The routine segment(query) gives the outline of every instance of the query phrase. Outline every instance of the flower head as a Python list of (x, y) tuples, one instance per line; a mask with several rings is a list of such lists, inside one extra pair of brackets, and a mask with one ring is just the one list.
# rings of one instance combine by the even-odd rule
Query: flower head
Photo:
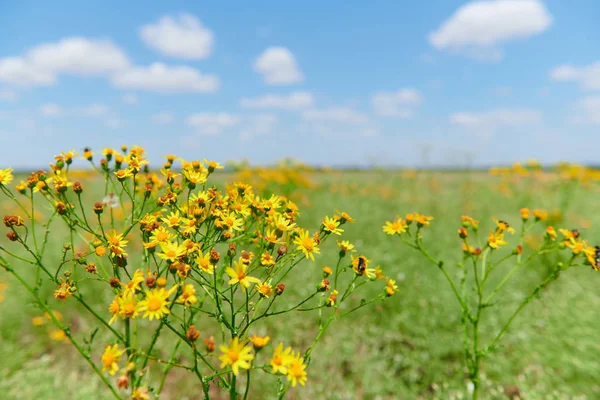
[(148, 290), (145, 291), (145, 298), (139, 304), (139, 311), (144, 311), (144, 318), (148, 317), (151, 322), (154, 319), (160, 319), (165, 315), (170, 313), (168, 297), (172, 295), (177, 290), (177, 286), (173, 286), (168, 292), (165, 288), (153, 289), (152, 291)]
[(387, 221), (383, 227), (383, 232), (384, 232), (389, 235), (399, 234), (397, 235), (399, 235), (405, 232), (408, 228), (408, 226), (404, 220), (400, 218), (397, 218), (393, 221)]
[(314, 254), (320, 254), (320, 250), (318, 246), (313, 237), (309, 236), (308, 230), (302, 230), (298, 236), (294, 240), (294, 242), (297, 246), (297, 250), (301, 251), (305, 254), (306, 258), (309, 258), (314, 261)]
[(230, 365), (234, 375), (238, 375), (240, 369), (250, 369), (250, 361), (254, 360), (254, 355), (251, 354), (251, 347), (247, 346), (245, 342), (240, 342), (238, 337), (234, 337), (228, 346), (223, 345), (219, 347), (223, 354), (218, 358), (222, 361), (221, 368), (222, 368)]
[(247, 275), (247, 270), (248, 266), (244, 263), (242, 259), (237, 260), (239, 261), (234, 262), (234, 268), (230, 267), (226, 268), (226, 272), (230, 277), (229, 284), (232, 285), (237, 283), (241, 285), (244, 290), (249, 288), (251, 285), (251, 283), (259, 283), (260, 285), (260, 280), (258, 278)]
[(114, 344), (113, 346), (107, 345), (103, 354), (101, 357), (101, 361), (103, 365), (102, 372), (109, 371), (110, 375), (115, 375), (119, 368), (118, 363), (121, 357), (125, 350), (118, 348), (118, 344)]
[(304, 386), (307, 380), (306, 363), (305, 365), (303, 359), (299, 352), (297, 353), (292, 353), (287, 368), (287, 378), (291, 383), (292, 387), (295, 387), (298, 383), (303, 386)]
[(292, 359), (292, 351), (291, 347), (287, 347), (284, 351), (282, 342), (275, 348), (270, 364), (272, 367), (272, 373), (274, 374), (278, 373), (287, 374), (287, 368)]
[(341, 235), (344, 230), (340, 228), (339, 229), (340, 224), (340, 220), (339, 220), (335, 218), (331, 218), (326, 216), (322, 223), (322, 227), (323, 231), (328, 232), (332, 234)]

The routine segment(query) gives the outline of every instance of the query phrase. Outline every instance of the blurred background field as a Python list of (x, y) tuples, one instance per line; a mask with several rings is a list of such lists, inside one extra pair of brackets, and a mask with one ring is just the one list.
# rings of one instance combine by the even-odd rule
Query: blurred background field
[[(317, 347), (307, 386), (290, 391), (291, 399), (466, 399), (467, 383), (460, 332), (460, 308), (439, 271), (419, 255), (381, 232), (382, 222), (415, 210), (436, 217), (423, 239), (435, 257), (445, 259), (450, 272), (458, 276), (452, 262), (461, 260), (461, 243), (457, 235), (461, 214), (480, 219), (482, 238), (491, 229), (493, 216), (518, 227), (520, 207), (546, 209), (550, 214), (549, 222), (557, 227), (578, 228), (592, 241), (600, 235), (597, 172), (583, 167), (566, 166), (544, 170), (535, 165), (488, 171), (366, 170), (362, 171), (315, 170), (290, 161), (277, 167), (258, 169), (239, 167), (238, 171), (218, 173), (210, 178), (217, 187), (238, 180), (248, 181), (259, 191), (285, 194), (299, 205), (301, 224), (316, 230), (322, 218), (338, 210), (348, 212), (357, 222), (345, 226), (345, 237), (399, 283), (400, 292), (386, 302), (360, 310), (349, 318), (338, 321)], [(596, 316), (598, 275), (586, 267), (568, 271), (525, 310), (514, 323), (500, 348), (488, 358), (483, 368), (483, 399), (503, 399), (519, 393), (525, 399), (600, 399), (600, 385), (597, 381), (600, 321)], [(50, 329), (40, 310), (34, 307), (25, 291), (4, 273), (0, 273), (0, 392), (3, 399), (54, 399), (66, 393), (71, 399), (111, 398), (96, 378), (60, 334)], [(517, 274), (500, 299), (506, 314), (484, 314), (483, 338), (489, 341), (524, 296), (549, 274), (557, 258), (545, 258)], [(276, 326), (268, 320), (259, 328), (276, 340), (285, 337), (293, 346), (308, 347), (317, 327), (318, 313), (292, 313)], [(321, 257), (292, 271), (306, 287), (290, 287), (290, 302), (294, 291), (305, 293), (315, 285), (314, 270), (335, 263), (335, 242), (329, 242)], [(168, 399), (201, 398), (201, 388), (174, 371), (167, 379), (163, 397)], [(79, 338), (90, 336), (90, 325), (75, 312), (73, 302), (50, 302)], [(102, 199), (101, 181), (84, 172), (81, 176), (87, 205)], [(56, 250), (54, 256), (59, 263), (65, 232), (58, 222), (47, 244)], [(276, 382), (265, 375), (248, 397), (259, 400), (265, 388), (272, 392)], [(2, 215), (15, 212), (15, 205), (3, 199)], [(219, 333), (205, 330), (201, 321), (198, 326), (203, 335)], [(517, 245), (514, 237), (503, 253)], [(98, 307), (96, 311), (108, 317), (109, 311)], [(98, 303), (108, 304), (110, 299), (98, 299)], [(41, 223), (46, 215), (37, 215)]]

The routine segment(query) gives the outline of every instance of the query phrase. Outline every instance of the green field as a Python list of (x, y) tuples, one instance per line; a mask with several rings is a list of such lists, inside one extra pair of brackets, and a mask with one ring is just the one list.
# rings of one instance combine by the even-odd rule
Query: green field
[[(436, 218), (424, 233), (424, 242), (436, 258), (445, 260), (448, 271), (456, 279), (459, 271), (454, 265), (462, 256), (457, 230), (460, 226), (460, 216), (466, 214), (481, 220), (483, 238), (494, 225), (493, 216), (517, 226), (520, 222), (519, 209), (525, 207), (551, 210), (567, 206), (563, 221), (555, 227), (579, 228), (592, 245), (600, 234), (600, 215), (595, 200), (599, 189), (595, 184), (572, 185), (564, 192), (556, 179), (521, 178), (508, 184), (511, 193), (499, 189), (500, 178), (481, 172), (420, 172), (411, 178), (401, 171), (332, 172), (310, 174), (311, 187), (299, 188), (280, 187), (300, 205), (300, 225), (316, 230), (323, 217), (338, 210), (347, 212), (357, 220), (354, 224), (346, 225), (344, 237), (399, 283), (399, 292), (385, 301), (362, 309), (335, 323), (315, 349), (306, 387), (292, 388), (287, 397), (294, 399), (469, 399), (461, 338), (460, 309), (442, 274), (421, 255), (381, 231), (383, 222), (416, 210)], [(519, 315), (498, 349), (485, 360), (482, 367), (483, 383), (481, 399), (507, 399), (505, 392), (518, 388), (523, 399), (600, 399), (600, 384), (597, 379), (600, 347), (596, 338), (600, 323), (594, 316), (598, 301), (598, 275), (587, 266), (567, 271)], [(4, 272), (0, 272), (0, 281), (7, 284), (0, 310), (0, 397), (4, 399), (110, 399), (110, 394), (69, 344), (53, 341), (44, 327), (32, 326), (32, 318), (43, 314), (33, 303), (26, 292)], [(558, 259), (554, 255), (527, 266), (506, 286), (497, 306), (483, 315), (482, 341), (489, 341), (525, 296), (548, 275)], [(286, 314), (285, 318), (274, 321), (267, 320), (258, 331), (301, 348), (309, 346), (318, 327), (318, 312)], [(291, 305), (295, 293), (308, 293), (318, 281), (314, 270), (335, 263), (337, 251), (333, 240), (324, 245), (315, 262), (304, 262), (293, 272), (287, 294)], [(167, 378), (162, 399), (202, 398), (201, 386), (181, 372), (174, 371)], [(76, 336), (90, 335), (90, 322), (78, 317), (73, 303), (59, 304), (51, 297), (50, 305), (62, 313)], [(58, 263), (67, 231), (56, 221), (47, 244), (56, 250), (48, 259)], [(276, 380), (265, 374), (257, 379), (249, 398), (262, 399), (265, 393), (274, 393)], [(85, 191), (88, 204), (101, 199), (103, 189), (97, 180), (86, 185), (96, 189)], [(197, 326), (203, 333), (215, 329), (214, 323), (198, 321)], [(105, 307), (111, 300), (99, 297), (97, 311), (109, 315)], [(213, 182), (220, 185), (233, 178), (227, 174), (217, 174)], [(365, 297), (369, 298), (382, 288), (366, 285)], [(3, 200), (3, 214), (14, 211), (14, 206)], [(517, 238), (511, 237), (505, 253), (515, 246)], [(503, 268), (507, 270), (512, 266), (506, 263), (497, 270), (499, 280)], [(2, 233), (0, 244), (11, 246)], [(24, 270), (30, 266), (15, 264), (15, 268)], [(54, 287), (46, 285), (42, 288), (49, 293)], [(533, 232), (541, 236), (544, 226)], [(160, 340), (174, 340), (173, 334)], [(92, 285), (84, 290), (89, 297)]]

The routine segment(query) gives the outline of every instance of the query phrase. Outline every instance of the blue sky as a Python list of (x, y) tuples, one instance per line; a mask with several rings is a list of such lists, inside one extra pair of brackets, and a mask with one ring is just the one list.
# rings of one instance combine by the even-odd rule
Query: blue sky
[(545, 162), (559, 161), (598, 162), (595, 141), (600, 124), (600, 3), (594, 0), (563, 1), (559, 0), (498, 0), (470, 2), (449, 0), (441, 2), (357, 1), (337, 2), (222, 2), (217, 3), (183, 2), (32, 2), (0, 2), (0, 139), (5, 150), (0, 166), (29, 167), (45, 166), (61, 150), (138, 144), (147, 148), (151, 160), (159, 164), (161, 156), (172, 152), (190, 159), (207, 157), (221, 161), (245, 159), (261, 165), (290, 156), (316, 165), (419, 165), (427, 158), (431, 164), (465, 165), (471, 160), (480, 165), (506, 163), (533, 157)]

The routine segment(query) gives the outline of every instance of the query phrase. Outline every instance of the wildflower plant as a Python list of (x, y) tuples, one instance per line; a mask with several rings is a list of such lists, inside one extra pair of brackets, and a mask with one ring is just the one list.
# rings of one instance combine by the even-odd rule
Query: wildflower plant
[[(381, 268), (370, 268), (371, 261), (340, 236), (353, 219), (344, 211), (323, 219), (318, 230), (312, 232), (297, 225), (298, 207), (286, 198), (275, 195), (261, 197), (248, 185), (237, 181), (222, 191), (208, 185), (208, 177), (223, 166), (211, 160), (184, 162), (176, 170), (174, 156), (169, 156), (160, 173), (151, 172), (143, 148), (104, 149), (99, 164), (94, 163), (95, 154), (88, 148), (82, 154), (102, 179), (103, 194), (85, 186), (94, 181), (71, 181), (71, 166), (77, 154), (73, 151), (56, 156), (49, 172), (35, 171), (13, 188), (13, 170), (0, 170), (0, 191), (19, 207), (19, 214), (3, 216), (7, 240), (0, 242), (0, 266), (24, 286), (49, 321), (35, 317), (36, 327), (51, 322), (72, 344), (116, 398), (146, 399), (160, 396), (170, 370), (179, 369), (197, 378), (205, 399), (220, 389), (229, 393), (230, 398), (247, 397), (255, 374), (275, 375), (277, 397), (282, 398), (291, 387), (308, 383), (311, 354), (331, 323), (359, 308), (393, 295), (397, 289), (394, 281), (385, 277)], [(313, 342), (306, 348), (283, 344), (289, 340), (265, 333), (264, 321), (285, 319), (285, 313), (319, 313), (319, 322)], [(332, 236), (337, 239), (335, 268), (316, 266), (315, 258)], [(361, 286), (383, 280), (380, 295), (350, 306), (346, 304)], [(65, 322), (79, 312), (88, 314), (90, 330), (74, 329)], [(65, 233), (58, 263), (52, 256), (50, 236), (54, 238)], [(292, 271), (300, 269), (311, 271), (312, 282), (300, 282)], [(41, 209), (52, 213), (40, 225), (35, 219)], [(60, 303), (72, 304), (59, 313), (54, 310)], [(56, 229), (60, 222), (66, 229)]]
[[(458, 283), (453, 270), (449, 269), (447, 261), (435, 258), (428, 250), (422, 236), (434, 218), (417, 213), (409, 213), (403, 218), (397, 217), (392, 221), (385, 222), (383, 230), (387, 235), (396, 236), (406, 245), (421, 253), (425, 258), (439, 269), (447, 281), (460, 307), (464, 355), (473, 399), (478, 399), (481, 388), (481, 362), (496, 349), (518, 315), (540, 292), (544, 290), (564, 272), (572, 268), (585, 265), (591, 266), (595, 270), (599, 270), (600, 254), (600, 246), (589, 246), (577, 230), (556, 229), (541, 222), (548, 219), (548, 211), (523, 208), (520, 212), (521, 224), (517, 231), (509, 223), (493, 218), (493, 225), (486, 236), (480, 229), (480, 222), (468, 216), (461, 216), (461, 224), (457, 231), (461, 256), (455, 264), (458, 275)], [(492, 333), (491, 338), (485, 343), (481, 326), (485, 315), (497, 316), (499, 313), (492, 310), (506, 306), (506, 302), (499, 302), (497, 296), (501, 296), (514, 276), (527, 265), (534, 264), (544, 254), (559, 252), (568, 254), (566, 260), (557, 262), (549, 275), (529, 292), (514, 309), (498, 331)], [(527, 233), (537, 231), (542, 237), (539, 246), (529, 249), (524, 248)], [(518, 243), (515, 247), (509, 248), (509, 236), (518, 236)]]

